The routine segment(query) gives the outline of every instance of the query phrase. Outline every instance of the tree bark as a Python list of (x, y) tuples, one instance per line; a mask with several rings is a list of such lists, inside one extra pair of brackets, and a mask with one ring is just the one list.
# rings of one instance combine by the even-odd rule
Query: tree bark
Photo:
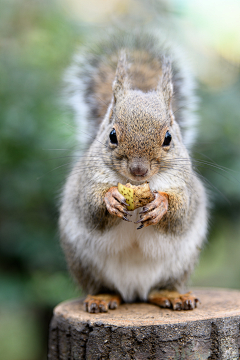
[(185, 359), (190, 360), (214, 360), (234, 360), (240, 359), (240, 291), (233, 290), (201, 289), (193, 292), (200, 299), (201, 303), (197, 309), (186, 311), (173, 311), (169, 309), (162, 309), (157, 306), (143, 303), (123, 304), (116, 310), (111, 310), (107, 313), (90, 314), (83, 311), (83, 301), (79, 299), (62, 303), (55, 308), (53, 317), (50, 327), (49, 352), (48, 359), (53, 360), (123, 360), (168, 359), (181, 360)]

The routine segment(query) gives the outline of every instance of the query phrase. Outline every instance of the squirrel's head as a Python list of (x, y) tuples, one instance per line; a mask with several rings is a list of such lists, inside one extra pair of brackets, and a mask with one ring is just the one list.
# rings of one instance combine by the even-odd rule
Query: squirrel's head
[(173, 91), (170, 62), (166, 61), (162, 65), (162, 74), (157, 89), (150, 92), (145, 93), (139, 90), (131, 89), (127, 71), (126, 54), (122, 53), (119, 60), (114, 83), (113, 84), (113, 99), (109, 116), (110, 123), (108, 129), (110, 129), (108, 136), (107, 143), (111, 156), (113, 165), (118, 172), (128, 179), (134, 182), (143, 182), (150, 179), (153, 175), (157, 173), (165, 160), (172, 157), (172, 153), (176, 142), (175, 135), (181, 142), (181, 136), (178, 130), (178, 126), (175, 121), (171, 106)]

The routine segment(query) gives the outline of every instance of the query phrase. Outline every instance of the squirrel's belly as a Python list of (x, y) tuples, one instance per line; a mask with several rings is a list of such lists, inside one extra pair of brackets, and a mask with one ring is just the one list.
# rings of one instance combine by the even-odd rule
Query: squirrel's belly
[(192, 260), (196, 251), (196, 247), (190, 248), (188, 242), (180, 238), (174, 239), (170, 236), (160, 234), (150, 227), (136, 231), (136, 225), (122, 222), (114, 230), (110, 231), (105, 241), (112, 246), (114, 241), (116, 251), (105, 256), (102, 252), (101, 264), (105, 263), (101, 270), (103, 278), (108, 287), (117, 290), (121, 295), (125, 301), (133, 301), (138, 298), (146, 301), (149, 291), (153, 288), (160, 285), (164, 287), (172, 281), (179, 279), (191, 266)]
[(126, 252), (114, 256), (108, 257), (105, 263), (104, 276), (105, 280), (110, 288), (115, 289), (120, 293), (124, 301), (130, 302), (137, 299), (146, 300), (149, 292), (159, 281), (163, 274), (161, 274), (164, 270), (158, 261), (144, 258), (144, 257), (136, 246), (136, 248), (133, 247)]

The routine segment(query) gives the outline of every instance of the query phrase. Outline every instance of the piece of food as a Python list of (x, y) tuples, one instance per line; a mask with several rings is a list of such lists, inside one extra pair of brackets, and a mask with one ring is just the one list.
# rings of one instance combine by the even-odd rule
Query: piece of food
[(154, 200), (155, 196), (150, 189), (148, 182), (141, 185), (136, 186), (129, 183), (125, 185), (118, 183), (118, 191), (125, 197), (126, 201), (126, 202), (130, 205), (126, 208), (131, 211), (137, 208), (142, 207)]

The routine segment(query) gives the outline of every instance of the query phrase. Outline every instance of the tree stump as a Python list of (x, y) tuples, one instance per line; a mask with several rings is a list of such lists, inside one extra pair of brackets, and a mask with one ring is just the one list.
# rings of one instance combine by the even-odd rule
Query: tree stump
[(201, 301), (199, 307), (191, 311), (173, 311), (169, 309), (162, 309), (157, 306), (145, 303), (123, 304), (116, 310), (111, 310), (107, 313), (92, 314), (86, 313), (83, 309), (83, 300), (79, 299), (62, 303), (55, 308), (54, 315), (50, 327), (49, 354), (49, 360), (81, 360), (85, 359), (90, 360), (121, 360), (170, 359), (174, 360), (217, 359), (235, 360), (240, 358), (240, 291), (216, 289), (202, 289), (193, 291)]

